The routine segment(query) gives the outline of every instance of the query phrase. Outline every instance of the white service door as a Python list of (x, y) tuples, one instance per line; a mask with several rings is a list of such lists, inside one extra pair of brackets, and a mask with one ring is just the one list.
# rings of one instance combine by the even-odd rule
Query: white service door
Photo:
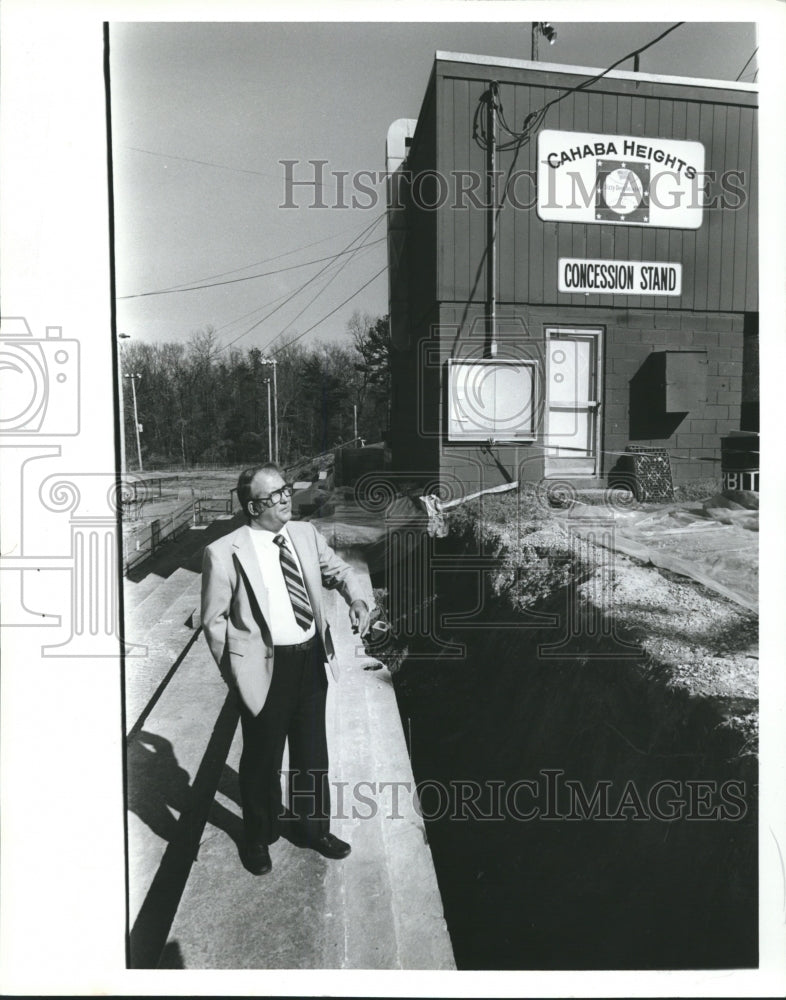
[(545, 472), (547, 476), (594, 476), (598, 474), (599, 366), (601, 331), (547, 329), (547, 405), (545, 446)]

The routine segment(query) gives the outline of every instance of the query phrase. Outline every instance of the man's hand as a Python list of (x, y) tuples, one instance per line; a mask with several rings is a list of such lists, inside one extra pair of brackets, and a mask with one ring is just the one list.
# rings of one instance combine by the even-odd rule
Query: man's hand
[(349, 613), (353, 629), (359, 632), (360, 636), (364, 636), (368, 630), (370, 621), (370, 612), (364, 600), (354, 600), (350, 606)]

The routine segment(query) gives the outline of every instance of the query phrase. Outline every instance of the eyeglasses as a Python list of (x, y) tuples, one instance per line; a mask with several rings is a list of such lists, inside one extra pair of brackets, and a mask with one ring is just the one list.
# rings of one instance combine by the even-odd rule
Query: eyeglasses
[(285, 498), (291, 497), (293, 492), (293, 484), (287, 483), (282, 487), (272, 492), (268, 496), (255, 498), (251, 499), (254, 504), (261, 504), (266, 507), (272, 507), (278, 504)]

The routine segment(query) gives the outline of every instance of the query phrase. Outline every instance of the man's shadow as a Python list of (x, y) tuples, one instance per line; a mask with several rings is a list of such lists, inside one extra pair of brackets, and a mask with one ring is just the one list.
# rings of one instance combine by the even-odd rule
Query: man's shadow
[[(128, 808), (138, 816), (155, 835), (171, 844), (176, 841), (181, 831), (179, 825), (182, 817), (192, 808), (194, 791), (187, 771), (179, 765), (171, 741), (142, 729), (128, 745)], [(241, 803), (238, 772), (224, 762), (206, 817), (206, 823), (225, 833), (235, 845), (242, 864), (244, 855), (244, 827), (240, 813)], [(279, 837), (298, 847), (305, 846), (295, 818), (286, 804), (277, 818), (276, 831)], [(221, 803), (219, 795), (237, 806), (238, 812)], [(286, 803), (287, 781), (283, 779), (282, 802)]]
[[(172, 810), (181, 815), (190, 808), (192, 788), (187, 771), (179, 765), (171, 741), (142, 729), (129, 744), (127, 752), (128, 772), (128, 807), (161, 839), (171, 842), (177, 833), (178, 820)], [(215, 797), (210, 806), (207, 822), (225, 832), (238, 847), (242, 845), (243, 829), (240, 817)], [(224, 763), (216, 791), (240, 807), (238, 772)]]
[(188, 809), (191, 787), (188, 772), (178, 765), (171, 742), (156, 734), (141, 730), (129, 743), (127, 749), (127, 806), (161, 839), (171, 841), (176, 834), (177, 820), (171, 810), (181, 814)]
[(134, 583), (140, 582), (151, 573), (166, 579), (180, 568), (185, 568), (193, 572), (200, 572), (203, 551), (208, 544), (236, 529), (246, 522), (241, 511), (235, 511), (230, 519), (215, 520), (206, 527), (198, 528), (190, 528), (176, 538), (167, 539), (144, 559), (127, 571), (126, 578)]
[[(216, 788), (224, 787), (229, 799), (239, 800), (236, 780), (224, 774), (227, 757), (237, 725), (237, 707), (233, 698), (228, 696), (217, 718), (200, 763), (193, 777), (178, 762), (173, 744), (162, 736), (143, 729), (129, 739), (127, 745), (127, 805), (166, 846), (129, 935), (128, 948), (129, 965), (133, 968), (154, 968), (159, 959), (193, 863), (198, 855), (208, 814), (213, 815), (211, 821), (225, 830), (236, 844), (241, 838), (241, 820), (228, 809), (215, 802)], [(141, 859), (149, 855), (143, 850)]]

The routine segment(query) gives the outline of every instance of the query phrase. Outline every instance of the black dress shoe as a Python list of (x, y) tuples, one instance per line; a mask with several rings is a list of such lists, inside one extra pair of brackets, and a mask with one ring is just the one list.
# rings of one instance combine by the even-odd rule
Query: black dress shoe
[(328, 859), (340, 860), (348, 856), (351, 851), (351, 846), (330, 833), (326, 833), (314, 840), (310, 840), (308, 845)]
[(267, 845), (254, 844), (256, 845), (246, 845), (242, 853), (242, 860), (245, 868), (254, 875), (263, 875), (269, 873), (272, 869), (272, 863)]

